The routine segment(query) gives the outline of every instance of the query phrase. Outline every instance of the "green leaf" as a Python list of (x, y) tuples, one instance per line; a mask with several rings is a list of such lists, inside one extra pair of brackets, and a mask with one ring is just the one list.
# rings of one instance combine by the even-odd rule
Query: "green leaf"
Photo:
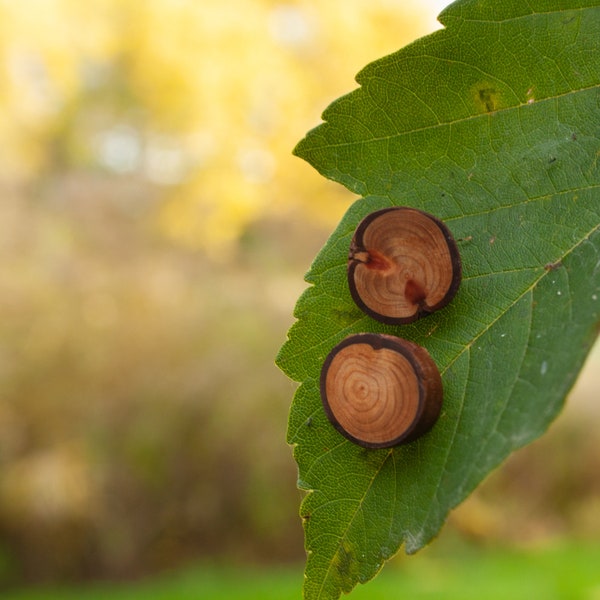
[[(540, 436), (557, 415), (597, 334), (600, 321), (600, 7), (598, 0), (467, 0), (454, 3), (439, 16), (446, 28), (366, 67), (356, 78), (362, 87), (333, 103), (324, 114), (324, 123), (309, 133), (295, 151), (323, 174), (363, 196), (351, 207), (314, 262), (306, 279), (311, 285), (297, 302), (294, 323), (277, 362), (292, 379), (300, 382), (290, 413), (288, 439), (299, 467), (299, 486), (308, 492), (301, 506), (308, 554), (304, 592), (307, 599), (332, 599), (373, 577), (402, 544), (412, 554), (436, 536), (450, 511), (514, 450)], [(442, 373), (445, 393), (442, 414), (432, 431), (414, 443), (391, 450), (365, 450), (346, 440), (330, 425), (322, 409), (318, 383), (322, 364), (330, 349), (350, 333), (383, 332), (409, 339), (427, 348)], [(443, 219), (460, 243), (464, 282), (450, 306), (409, 326), (386, 326), (364, 315), (353, 303), (346, 282), (346, 262), (351, 236), (360, 220), (375, 209), (397, 205), (415, 206)]]

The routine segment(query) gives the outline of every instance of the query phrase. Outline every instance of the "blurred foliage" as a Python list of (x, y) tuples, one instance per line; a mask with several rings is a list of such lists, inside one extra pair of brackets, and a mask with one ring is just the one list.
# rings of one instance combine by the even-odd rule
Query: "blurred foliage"
[[(368, 586), (360, 585), (352, 592), (351, 600), (395, 600), (401, 598), (416, 600), (507, 600), (529, 600), (534, 597), (549, 600), (581, 599), (595, 600), (600, 590), (600, 583), (597, 566), (600, 562), (600, 544), (581, 544), (557, 543), (541, 549), (494, 549), (484, 552), (450, 536), (408, 560), (394, 563)], [(6, 594), (5, 600), (159, 600), (221, 600), (225, 598), (240, 600), (298, 600), (299, 570), (289, 566), (248, 568), (248, 567), (196, 565), (138, 582), (100, 583), (85, 585), (29, 587)]]
[[(0, 583), (97, 577), (127, 577), (162, 569), (199, 556), (247, 562), (300, 559), (303, 554), (295, 467), (284, 437), (293, 387), (272, 363), (291, 320), (292, 307), (303, 286), (301, 275), (352, 196), (291, 156), (291, 150), (330, 100), (353, 87), (352, 77), (361, 66), (423, 34), (432, 22), (419, 3), (355, 0), (316, 2), (137, 0), (0, 0), (0, 140), (3, 150), (0, 179)], [(588, 521), (563, 523), (565, 529), (594, 530), (600, 491), (590, 483), (592, 443), (579, 451), (582, 482), (577, 483), (577, 501), (588, 502)], [(565, 458), (545, 450), (542, 471), (555, 488), (561, 487)], [(488, 524), (473, 532), (468, 514), (458, 526), (479, 539), (493, 538), (499, 532)], [(512, 480), (494, 482), (498, 490), (512, 489), (517, 503), (524, 492)], [(483, 498), (486, 514), (501, 514), (505, 498), (495, 504)], [(569, 503), (544, 505), (553, 517)]]
[(326, 102), (351, 86), (357, 66), (397, 48), (425, 31), (425, 9), (410, 1), (403, 7), (388, 1), (335, 0), (320, 6), (310, 0), (282, 3), (269, 0), (236, 0), (232, 2), (177, 0), (95, 0), (84, 3), (73, 0), (30, 0), (0, 3), (0, 55), (7, 68), (3, 76), (0, 108), (12, 118), (3, 121), (0, 132), (8, 158), (1, 167), (0, 175), (31, 181), (65, 172), (84, 172), (106, 177), (132, 176), (152, 188), (145, 202), (155, 201), (156, 226), (176, 239), (218, 256), (229, 249), (248, 224), (265, 215), (285, 215), (295, 208), (315, 218), (333, 222), (347, 202), (349, 196), (316, 177), (306, 178), (307, 166), (292, 158), (290, 150), (308, 128), (314, 126)]

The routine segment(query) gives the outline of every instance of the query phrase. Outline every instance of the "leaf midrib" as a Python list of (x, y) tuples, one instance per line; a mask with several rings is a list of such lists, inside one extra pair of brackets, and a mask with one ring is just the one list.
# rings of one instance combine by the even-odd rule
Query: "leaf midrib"
[[(373, 483), (380, 473), (383, 466), (393, 452), (391, 450), (382, 456), (382, 462), (374, 471), (369, 483), (366, 487), (364, 493), (357, 502), (357, 506), (342, 535), (339, 536), (335, 552), (329, 559), (325, 577), (323, 577), (321, 585), (319, 589), (318, 597), (320, 600), (326, 582), (329, 580), (331, 570), (334, 562), (333, 558), (338, 551), (342, 542), (348, 539), (348, 534), (357, 516), (362, 509), (365, 499), (372, 487)], [(325, 505), (320, 505), (319, 508), (321, 508)], [(352, 443), (348, 441), (347, 443)]]

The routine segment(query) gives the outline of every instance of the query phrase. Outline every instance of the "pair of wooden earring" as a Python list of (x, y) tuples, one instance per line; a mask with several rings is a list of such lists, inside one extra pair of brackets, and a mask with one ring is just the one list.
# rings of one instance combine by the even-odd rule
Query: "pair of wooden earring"
[[(410, 442), (427, 432), (438, 418), (443, 400), (443, 386), (438, 368), (425, 348), (401, 338), (385, 334), (363, 333), (349, 336), (332, 349), (322, 367), (320, 383), (321, 398), (328, 418), (335, 428), (354, 443), (370, 448), (386, 448)], [(378, 321), (394, 325), (411, 323), (446, 306), (457, 292), (461, 279), (461, 263), (457, 244), (445, 224), (434, 216), (411, 207), (394, 207), (376, 211), (365, 217), (357, 227), (350, 246), (347, 274), (351, 296), (361, 310)]]

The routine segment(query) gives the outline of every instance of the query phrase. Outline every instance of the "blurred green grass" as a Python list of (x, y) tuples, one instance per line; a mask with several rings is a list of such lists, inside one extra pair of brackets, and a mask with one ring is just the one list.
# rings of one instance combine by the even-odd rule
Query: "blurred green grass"
[[(529, 600), (536, 598), (547, 600), (594, 600), (600, 598), (600, 544), (576, 544), (572, 542), (535, 550), (501, 549), (483, 549), (458, 543), (443, 544), (443, 550), (430, 548), (416, 556), (396, 558), (380, 575), (366, 585), (357, 587), (349, 596), (354, 600), (389, 600), (393, 598), (467, 600), (471, 599), (502, 600)], [(2, 596), (8, 600), (130, 600), (137, 597), (146, 600), (215, 600), (224, 598), (246, 600), (291, 600), (299, 598), (302, 578), (302, 565), (252, 569), (201, 565), (134, 584), (109, 584), (86, 587), (40, 588), (23, 590)]]

